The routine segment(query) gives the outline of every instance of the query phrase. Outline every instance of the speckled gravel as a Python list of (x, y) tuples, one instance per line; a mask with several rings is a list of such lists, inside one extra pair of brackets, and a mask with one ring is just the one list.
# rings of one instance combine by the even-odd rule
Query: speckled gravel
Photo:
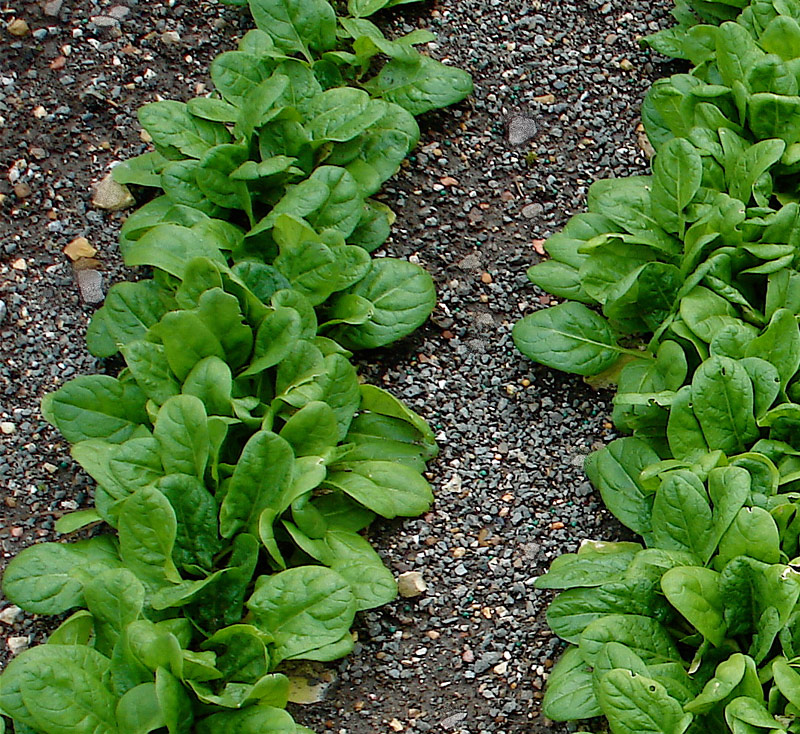
[[(523, 271), (537, 259), (542, 240), (583, 207), (588, 186), (595, 178), (643, 173), (647, 162), (637, 134), (639, 103), (653, 79), (672, 71), (640, 49), (635, 39), (665, 25), (669, 2), (567, 0), (441, 0), (385, 16), (399, 31), (428, 26), (440, 36), (429, 53), (472, 71), (477, 85), (473, 100), (424, 119), (421, 147), (383, 194), (399, 216), (387, 253), (420, 262), (436, 277), (441, 301), (431, 324), (394, 350), (367, 356), (362, 367), (370, 378), (406, 400), (436, 427), (442, 456), (430, 466), (437, 504), (422, 518), (375, 527), (372, 539), (395, 572), (421, 571), (427, 592), (360, 616), (358, 650), (338, 666), (339, 680), (322, 703), (293, 709), (298, 719), (321, 734), (368, 734), (392, 731), (511, 734), (569, 731), (542, 718), (537, 703), (560, 644), (547, 630), (543, 612), (549, 597), (530, 586), (552, 558), (588, 537), (612, 538), (618, 531), (582, 474), (583, 457), (612, 436), (605, 394), (527, 362), (513, 350), (509, 329), (521, 315), (552, 301), (527, 283)], [(236, 10), (207, 1), (163, 3), (128, 0), (32, 3), (14, 0), (1, 11), (3, 24), (20, 16), (34, 33), (17, 39), (0, 30), (0, 128), (12, 133), (0, 146), (0, 337), (0, 482), (0, 566), (31, 542), (53, 538), (53, 519), (88, 502), (90, 487), (57, 434), (43, 422), (37, 406), (41, 396), (72, 376), (102, 368), (86, 353), (82, 337), (91, 308), (82, 304), (63, 246), (83, 235), (97, 248), (106, 286), (125, 276), (114, 241), (121, 216), (91, 209), (90, 184), (106, 174), (109, 164), (144, 150), (134, 110), (157, 94), (184, 99), (202, 90), (210, 57), (230, 46), (246, 19)], [(9, 657), (9, 646), (43, 641), (47, 622), (17, 614), (0, 600), (0, 664)]]

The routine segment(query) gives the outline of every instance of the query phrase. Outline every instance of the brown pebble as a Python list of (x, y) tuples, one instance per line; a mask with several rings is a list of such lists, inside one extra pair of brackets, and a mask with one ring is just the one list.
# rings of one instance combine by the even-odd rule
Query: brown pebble
[(14, 185), (14, 192), (16, 196), (20, 199), (24, 199), (31, 195), (32, 191), (30, 187), (27, 183), (21, 182)]
[(19, 37), (24, 37), (30, 32), (30, 28), (25, 20), (16, 18), (7, 23), (7, 29), (10, 34)]
[(458, 184), (457, 180), (455, 178), (447, 176), (440, 179), (440, 183), (444, 186), (454, 186)]
[(485, 284), (490, 284), (494, 281), (492, 277), (488, 272), (484, 272), (481, 276), (481, 281)]
[(551, 524), (550, 527), (551, 529), (556, 530), (563, 529), (565, 526), (563, 522), (558, 521)]
[(52, 70), (60, 70), (64, 68), (66, 64), (66, 57), (62, 55), (55, 57), (50, 63), (48, 67)]
[(13, 537), (18, 537), (16, 538), (22, 537), (23, 533), (23, 529), (20, 527), (12, 527), (10, 532)]
[(454, 334), (448, 330), (446, 330), (442, 332), (442, 337), (448, 340), (452, 339), (454, 338)]

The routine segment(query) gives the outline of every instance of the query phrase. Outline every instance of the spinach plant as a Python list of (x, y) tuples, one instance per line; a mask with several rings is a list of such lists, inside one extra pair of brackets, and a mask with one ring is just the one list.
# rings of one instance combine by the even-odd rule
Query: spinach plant
[(800, 732), (800, 605), (798, 491), (800, 446), (798, 212), (795, 153), (800, 127), (793, 114), (798, 89), (800, 4), (792, 0), (737, 2), (677, 2), (678, 27), (646, 39), (654, 49), (694, 64), (690, 72), (654, 83), (641, 112), (656, 153), (652, 175), (596, 182), (589, 191), (588, 212), (577, 215), (545, 245), (551, 259), (530, 268), (530, 280), (566, 302), (527, 316), (514, 327), (518, 348), (541, 364), (589, 377), (600, 375), (618, 384), (612, 419), (623, 436), (588, 457), (585, 470), (611, 512), (642, 539), (640, 543), (586, 542), (577, 553), (558, 558), (536, 586), (561, 591), (548, 609), (548, 623), (570, 645), (551, 674), (543, 706), (546, 716), (562, 721), (604, 715), (613, 733)]
[(394, 599), (396, 581), (364, 534), (374, 517), (417, 516), (434, 499), (423, 472), (437, 451), (432, 431), (423, 419), (386, 391), (360, 381), (350, 351), (386, 346), (423, 324), (436, 303), (432, 278), (420, 267), (407, 261), (369, 256), (386, 238), (395, 215), (372, 197), (419, 140), (414, 115), (461, 100), (471, 89), (470, 77), (414, 50), (432, 37), (422, 30), (390, 42), (366, 16), (404, 0), (349, 0), (349, 16), (339, 18), (326, 0), (251, 0), (249, 6), (258, 27), (211, 64), (216, 94), (182, 103), (167, 101), (144, 105), (139, 116), (156, 149), (115, 168), (116, 180), (163, 191), (126, 219), (119, 241), (126, 265), (152, 268), (152, 279), (116, 284), (90, 323), (86, 341), (92, 354), (125, 363), (120, 373), (79, 376), (43, 399), (42, 413), (72, 445), (72, 456), (97, 483), (93, 508), (60, 517), (55, 529), (68, 536), (83, 530), (84, 539), (33, 545), (10, 562), (2, 586), (6, 598), (35, 614), (70, 614), (45, 644), (20, 653), (0, 676), (0, 714), (11, 718), (17, 734), (132, 734), (309, 733), (286, 712), (290, 683), (279, 667), (286, 660), (334, 661), (353, 650), (353, 615)]

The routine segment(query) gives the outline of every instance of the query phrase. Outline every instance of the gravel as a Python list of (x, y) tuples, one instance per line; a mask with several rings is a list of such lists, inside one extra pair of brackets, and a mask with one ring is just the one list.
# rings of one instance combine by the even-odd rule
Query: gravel
[[(665, 25), (669, 2), (579, 0), (440, 0), (385, 15), (398, 33), (429, 26), (439, 36), (428, 52), (475, 74), (476, 95), (458, 107), (427, 116), (419, 149), (382, 194), (399, 216), (385, 253), (421, 262), (436, 278), (441, 300), (431, 323), (395, 349), (365, 356), (362, 367), (369, 378), (403, 398), (434, 425), (442, 453), (429, 469), (438, 500), (425, 517), (375, 527), (371, 538), (396, 574), (419, 572), (428, 590), (359, 617), (357, 651), (337, 666), (338, 680), (321, 703), (293, 709), (298, 719), (321, 734), (444, 731), (454, 734), (565, 732), (570, 729), (544, 721), (538, 707), (547, 673), (563, 645), (548, 632), (543, 613), (550, 595), (533, 590), (532, 582), (558, 553), (575, 550), (583, 537), (615, 538), (619, 532), (581, 471), (584, 456), (613, 436), (606, 394), (528, 362), (513, 350), (510, 333), (514, 320), (554, 300), (529, 285), (523, 273), (541, 254), (541, 241), (584, 206), (587, 187), (595, 178), (643, 173), (648, 162), (637, 135), (639, 103), (653, 79), (673, 71), (637, 47), (636, 39)], [(5, 36), (0, 54), (0, 127), (10, 132), (0, 146), (0, 275), (3, 284), (0, 305), (0, 478), (5, 489), (0, 500), (0, 568), (26, 544), (54, 538), (54, 518), (89, 503), (91, 484), (70, 459), (66, 444), (42, 419), (38, 406), (41, 396), (76, 375), (103, 368), (85, 350), (82, 337), (93, 307), (82, 301), (75, 273), (62, 249), (78, 236), (95, 246), (103, 287), (133, 274), (122, 268), (115, 242), (122, 213), (93, 209), (91, 185), (104, 177), (112, 163), (144, 151), (134, 110), (157, 95), (185, 99), (202, 90), (210, 58), (229, 47), (247, 23), (238, 10), (211, 2), (45, 2), (14, 0), (1, 10), (3, 25), (19, 17), (31, 27), (27, 36)], [(0, 665), (21, 645), (42, 642), (52, 622), (21, 614), (0, 599)]]

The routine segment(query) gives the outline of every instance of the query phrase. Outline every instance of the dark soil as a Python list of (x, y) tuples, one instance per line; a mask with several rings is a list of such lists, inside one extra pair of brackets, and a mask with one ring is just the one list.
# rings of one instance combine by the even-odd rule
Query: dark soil
[[(563, 646), (548, 632), (543, 615), (548, 598), (530, 584), (559, 552), (573, 551), (584, 537), (616, 538), (618, 530), (581, 472), (584, 455), (612, 436), (604, 393), (529, 363), (512, 349), (510, 327), (520, 316), (553, 300), (526, 283), (524, 269), (537, 260), (542, 240), (584, 206), (586, 190), (593, 179), (645, 172), (647, 160), (637, 136), (639, 103), (653, 79), (670, 72), (637, 46), (637, 38), (664, 25), (669, 2), (629, 0), (438, 0), (383, 16), (399, 32), (428, 26), (440, 36), (429, 53), (474, 73), (476, 96), (458, 107), (425, 117), (421, 146), (382, 194), (399, 215), (387, 253), (421, 262), (437, 280), (441, 301), (431, 323), (396, 348), (365, 356), (363, 371), (407, 401), (434, 425), (443, 451), (430, 470), (438, 501), (425, 517), (376, 527), (372, 539), (394, 571), (421, 570), (429, 592), (360, 616), (358, 650), (336, 668), (338, 680), (322, 703), (293, 709), (298, 720), (320, 732), (359, 734), (396, 731), (511, 734), (568, 731), (541, 718), (538, 705), (548, 669)], [(0, 28), (0, 256), (0, 442), (0, 567), (30, 543), (54, 539), (53, 521), (63, 513), (90, 504), (91, 483), (71, 460), (65, 442), (41, 419), (40, 397), (76, 375), (102, 369), (82, 344), (85, 327), (93, 308), (82, 303), (64, 246), (82, 235), (97, 249), (106, 285), (136, 275), (122, 267), (115, 240), (123, 216), (92, 208), (90, 187), (116, 162), (144, 151), (135, 109), (157, 97), (185, 99), (203, 91), (210, 60), (250, 27), (246, 13), (206, 0), (65, 0), (54, 17), (54, 4), (13, 0), (1, 10), (3, 23), (24, 18), (33, 33), (17, 38)], [(43, 642), (52, 621), (23, 616), (0, 625), (0, 666), (9, 658), (8, 639)], [(534, 137), (514, 146), (507, 135), (534, 126)]]

